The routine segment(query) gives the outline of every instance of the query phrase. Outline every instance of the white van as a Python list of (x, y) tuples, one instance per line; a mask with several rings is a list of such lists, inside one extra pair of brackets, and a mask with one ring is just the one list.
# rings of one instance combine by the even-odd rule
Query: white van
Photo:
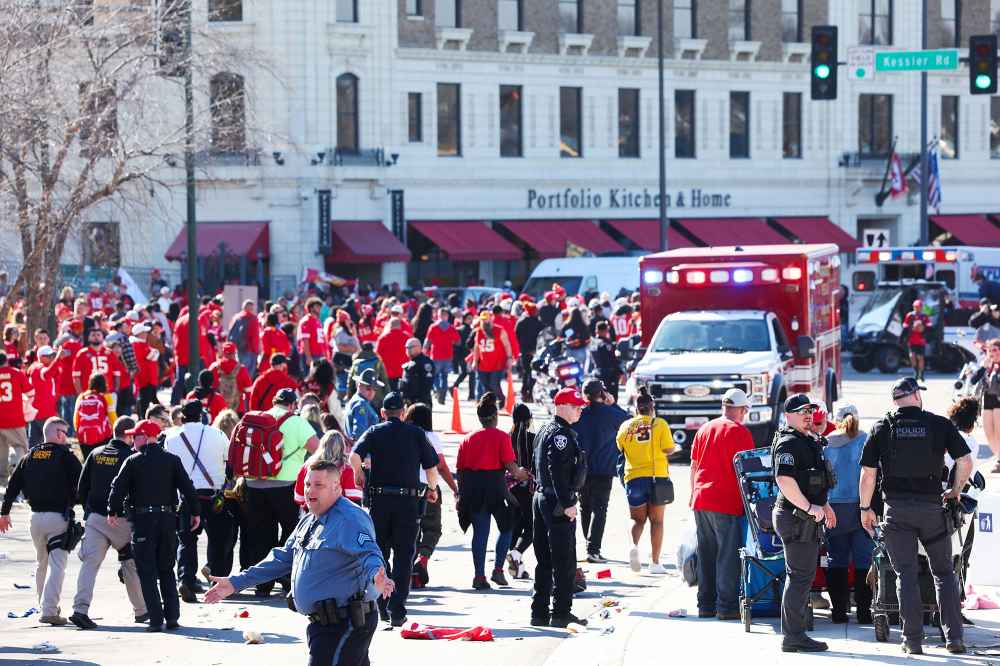
[(567, 296), (572, 296), (607, 292), (614, 300), (623, 290), (630, 293), (639, 289), (639, 256), (629, 257), (582, 257), (547, 259), (540, 262), (533, 271), (521, 291), (530, 295), (537, 300), (541, 300), (545, 292), (551, 290), (553, 283), (558, 283), (566, 290)]

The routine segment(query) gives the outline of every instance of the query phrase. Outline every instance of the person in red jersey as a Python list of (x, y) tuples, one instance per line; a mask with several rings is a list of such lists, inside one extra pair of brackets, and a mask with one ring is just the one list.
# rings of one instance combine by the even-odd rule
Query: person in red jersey
[(504, 395), (501, 384), (504, 375), (511, 366), (513, 358), (511, 345), (504, 329), (493, 323), (491, 313), (484, 311), (480, 314), (479, 327), (475, 334), (472, 355), (474, 359), (470, 368), (476, 370), (477, 384), (477, 396), (482, 397), (488, 390), (497, 396), (500, 403), (504, 403)]
[(34, 393), (32, 404), (35, 411), (34, 417), (28, 425), (28, 436), (29, 446), (35, 446), (44, 442), (43, 429), (44, 422), (49, 418), (57, 415), (57, 400), (56, 393), (60, 370), (60, 366), (56, 361), (56, 352), (51, 346), (45, 345), (36, 349), (36, 361), (28, 368), (28, 374)]
[(219, 391), (226, 402), (228, 407), (241, 414), (245, 411), (245, 405), (251, 391), (253, 383), (248, 369), (239, 361), (237, 346), (231, 342), (225, 342), (222, 347), (222, 357), (210, 366), (214, 379), (213, 388)]
[(250, 411), (262, 411), (270, 409), (273, 405), (274, 396), (283, 388), (298, 389), (298, 382), (289, 375), (287, 371), (288, 359), (282, 354), (276, 354), (270, 358), (270, 368), (259, 376), (254, 383), (251, 392), (249, 406)]
[(927, 336), (931, 327), (931, 320), (923, 311), (923, 302), (918, 298), (912, 302), (912, 311), (906, 314), (903, 321), (904, 337), (909, 348), (911, 364), (914, 370), (917, 381), (924, 381), (925, 355), (927, 341)]
[(116, 418), (114, 407), (113, 394), (109, 392), (106, 377), (103, 373), (95, 373), (88, 378), (88, 389), (78, 397), (74, 418), (74, 422), (84, 462), (93, 450), (108, 443), (112, 436), (112, 424)]
[(149, 337), (152, 331), (147, 323), (140, 323), (132, 328), (132, 335), (130, 339), (140, 371), (133, 379), (138, 396), (137, 414), (144, 417), (149, 406), (157, 402), (156, 390), (159, 384), (159, 351), (149, 344)]
[(306, 304), (306, 314), (299, 320), (297, 332), (297, 341), (300, 358), (300, 362), (303, 374), (307, 373), (309, 368), (315, 360), (328, 357), (328, 349), (319, 315), (323, 304), (319, 298), (311, 297)]
[(387, 327), (376, 343), (375, 350), (384, 365), (391, 390), (396, 391), (403, 373), (403, 366), (410, 360), (406, 350), (406, 343), (410, 336), (404, 331), (403, 320), (395, 316), (389, 319)]
[(107, 379), (113, 363), (110, 357), (110, 352), (103, 346), (104, 332), (97, 328), (89, 330), (86, 339), (87, 345), (76, 353), (72, 368), (72, 374), (75, 393), (80, 394), (85, 390), (89, 383), (89, 379), (92, 374), (100, 373), (105, 375)]
[(270, 359), (277, 353), (287, 358), (291, 352), (291, 347), (288, 337), (279, 327), (279, 314), (272, 312), (266, 315), (265, 326), (261, 335), (261, 354), (258, 364), (258, 376), (270, 369)]
[(9, 365), (6, 353), (0, 351), (0, 481), (8, 478), (8, 465), (10, 449), (15, 451), (14, 465), (27, 453), (28, 445), (25, 428), (26, 424), (24, 402), (32, 400), (35, 393), (26, 374), (20, 370)]
[[(173, 337), (177, 368), (177, 374), (171, 396), (171, 404), (179, 404), (184, 394), (186, 376), (190, 362), (189, 339), (188, 329), (190, 320), (190, 313), (184, 308), (175, 323)], [(197, 317), (199, 332), (199, 352), (202, 367), (208, 367), (214, 361), (214, 355), (206, 334), (208, 317), (207, 309)]]

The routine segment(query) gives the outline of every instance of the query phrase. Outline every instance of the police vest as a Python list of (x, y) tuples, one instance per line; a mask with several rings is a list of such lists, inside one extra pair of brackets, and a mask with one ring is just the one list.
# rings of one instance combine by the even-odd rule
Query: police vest
[[(540, 444), (536, 449), (537, 460), (535, 461), (536, 477), (539, 481), (539, 491), (551, 493), (554, 483), (549, 473), (548, 450), (549, 440), (560, 427), (554, 420), (545, 426), (536, 437)], [(575, 448), (574, 458), (572, 462), (572, 475), (569, 480), (569, 487), (575, 491), (581, 490), (585, 484), (588, 471), (588, 459), (587, 452), (580, 446), (578, 441), (574, 440)]]
[(935, 447), (930, 425), (926, 418), (902, 417), (898, 414), (888, 414), (886, 418), (890, 427), (888, 442), (882, 449), (880, 461), (884, 475), (888, 478), (922, 480), (939, 482), (944, 464), (943, 451)]
[[(822, 505), (826, 503), (828, 491), (836, 485), (836, 479), (830, 467), (824, 457), (820, 443), (799, 434), (799, 438), (806, 441), (813, 459), (805, 469), (795, 469), (792, 475), (803, 494), (811, 504)], [(771, 448), (772, 459), (776, 461), (775, 452), (781, 436), (777, 434)]]

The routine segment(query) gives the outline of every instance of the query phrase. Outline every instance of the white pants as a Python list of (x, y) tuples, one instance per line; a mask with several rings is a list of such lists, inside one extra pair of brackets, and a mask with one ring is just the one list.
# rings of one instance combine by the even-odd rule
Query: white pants
[[(92, 512), (86, 519), (85, 530), (78, 555), (82, 563), (78, 578), (77, 590), (73, 603), (73, 612), (87, 615), (91, 604), (97, 574), (110, 546), (117, 551), (130, 544), (132, 531), (131, 524), (126, 521), (120, 521), (117, 527), (110, 526), (106, 517)], [(146, 606), (143, 598), (134, 558), (121, 562), (126, 590), (136, 616), (146, 614)]]
[(40, 512), (31, 514), (30, 533), (36, 552), (37, 567), (36, 572), (36, 591), (41, 607), (43, 617), (60, 615), (59, 601), (63, 584), (68, 556), (68, 551), (60, 548), (48, 552), (47, 546), (49, 539), (65, 532), (69, 523), (62, 514), (53, 512)]

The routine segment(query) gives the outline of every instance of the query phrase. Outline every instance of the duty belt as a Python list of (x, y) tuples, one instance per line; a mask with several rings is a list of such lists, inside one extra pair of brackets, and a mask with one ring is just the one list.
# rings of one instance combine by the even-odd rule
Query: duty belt
[(172, 506), (160, 505), (158, 506), (150, 506), (134, 507), (133, 512), (137, 514), (146, 514), (157, 513), (176, 514), (176, 508)]
[[(315, 611), (307, 616), (310, 622), (316, 623), (325, 626), (334, 623), (329, 621), (331, 618)], [(338, 605), (335, 610), (336, 620), (341, 621), (348, 619), (350, 612), (349, 606), (340, 606)], [(362, 603), (362, 609), (365, 615), (376, 610), (376, 601), (366, 601)]]
[(421, 497), (425, 491), (417, 488), (407, 488), (392, 486), (374, 486), (370, 490), (371, 495), (397, 496), (402, 497)]

